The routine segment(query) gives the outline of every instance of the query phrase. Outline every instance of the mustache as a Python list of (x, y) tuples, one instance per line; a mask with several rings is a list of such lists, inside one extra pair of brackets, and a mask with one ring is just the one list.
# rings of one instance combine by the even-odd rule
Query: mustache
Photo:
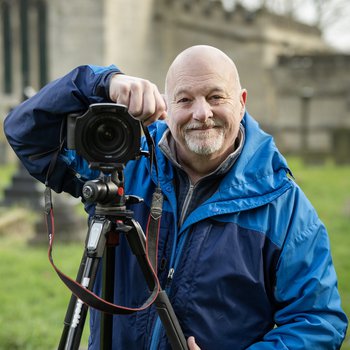
[(185, 127), (185, 131), (189, 130), (202, 129), (204, 130), (209, 128), (218, 127), (216, 126), (221, 127), (223, 126), (223, 122), (219, 120), (215, 119), (208, 119), (206, 122), (202, 123), (203, 122), (193, 121), (189, 122)]

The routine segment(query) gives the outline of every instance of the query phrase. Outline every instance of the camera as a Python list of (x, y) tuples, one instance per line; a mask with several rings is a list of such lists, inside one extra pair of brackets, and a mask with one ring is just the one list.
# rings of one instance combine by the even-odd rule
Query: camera
[(123, 105), (111, 103), (97, 103), (90, 105), (87, 111), (81, 115), (76, 113), (67, 115), (67, 148), (75, 150), (81, 156), (87, 160), (92, 168), (101, 168), (111, 166), (114, 164), (125, 164), (130, 160), (137, 159), (141, 154), (140, 144), (141, 142), (141, 122), (132, 117), (128, 112), (127, 107)]

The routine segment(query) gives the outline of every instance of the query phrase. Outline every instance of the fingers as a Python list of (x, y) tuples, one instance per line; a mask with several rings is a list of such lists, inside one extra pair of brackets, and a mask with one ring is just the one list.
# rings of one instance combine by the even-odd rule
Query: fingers
[(188, 338), (187, 343), (187, 344), (189, 348), (189, 350), (201, 350), (199, 346), (196, 344), (195, 340), (196, 339), (192, 336)]
[(119, 104), (126, 105), (130, 114), (136, 118), (144, 122), (145, 126), (150, 124), (158, 119), (166, 119), (166, 104), (156, 85), (147, 80), (139, 78), (116, 74), (111, 78), (109, 90), (111, 100)]

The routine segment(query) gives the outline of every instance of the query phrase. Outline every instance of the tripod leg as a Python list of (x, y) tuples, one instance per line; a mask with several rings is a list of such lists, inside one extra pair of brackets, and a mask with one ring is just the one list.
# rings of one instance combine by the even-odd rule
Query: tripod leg
[[(114, 285), (115, 277), (114, 279), (115, 256), (115, 246), (107, 246), (104, 254), (103, 261), (103, 271), (102, 275), (103, 280), (102, 293), (102, 298), (109, 302), (113, 302), (114, 296)], [(100, 350), (107, 350), (112, 349), (113, 319), (113, 314), (101, 313), (101, 323)]]
[[(97, 270), (105, 248), (106, 238), (106, 234), (110, 231), (111, 223), (110, 221), (105, 219), (103, 220), (93, 219), (89, 227), (88, 236), (86, 247), (79, 269), (77, 280), (81, 285), (90, 290), (92, 290), (96, 278)], [(88, 308), (81, 300), (72, 295), (65, 318), (65, 324), (59, 346), (59, 350), (78, 350), (80, 343)]]
[(187, 343), (185, 338), (182, 332), (181, 327), (176, 316), (169, 299), (168, 296), (164, 290), (161, 290), (155, 302), (156, 307), (158, 314), (166, 332), (168, 338), (173, 350), (183, 350), (187, 349)]
[[(186, 340), (169, 299), (165, 291), (161, 289), (155, 302), (156, 308), (170, 343), (173, 350), (186, 350), (188, 349)], [(134, 255), (135, 255), (143, 273), (146, 281), (150, 290), (154, 289), (154, 283), (152, 271), (147, 260), (145, 249), (145, 236), (139, 223), (134, 220), (127, 224), (133, 228), (125, 234), (129, 245)]]
[[(66, 314), (64, 322), (64, 328), (62, 333), (60, 342), (57, 350), (64, 350), (66, 346), (69, 330), (72, 323), (72, 317), (74, 313), (75, 307), (76, 309), (77, 297), (72, 294), (70, 300)], [(79, 282), (82, 278), (85, 266), (86, 258), (86, 252), (85, 250), (82, 258), (76, 279)], [(82, 318), (81, 323), (84, 323), (85, 321), (88, 308), (84, 304), (81, 314)], [(82, 328), (76, 335), (75, 339), (79, 342), (78, 344), (79, 346), (82, 334)]]

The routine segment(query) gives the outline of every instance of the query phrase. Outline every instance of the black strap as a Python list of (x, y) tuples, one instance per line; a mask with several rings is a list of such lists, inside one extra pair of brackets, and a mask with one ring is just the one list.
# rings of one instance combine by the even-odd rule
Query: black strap
[[(54, 221), (54, 215), (52, 201), (51, 191), (48, 185), (49, 178), (53, 171), (60, 153), (65, 141), (63, 130), (65, 123), (61, 124), (60, 145), (49, 153), (54, 152), (46, 175), (45, 186), (46, 184), (45, 195), (45, 213), (49, 242), (48, 257), (51, 264), (62, 281), (72, 292), (75, 295), (86, 304), (99, 310), (105, 312), (112, 314), (130, 314), (148, 308), (157, 298), (160, 290), (160, 286), (157, 274), (157, 263), (158, 241), (159, 228), (162, 212), (163, 196), (161, 192), (159, 184), (153, 196), (151, 210), (146, 235), (146, 254), (147, 260), (152, 271), (154, 282), (154, 289), (149, 297), (142, 306), (135, 308), (130, 308), (114, 304), (106, 301), (76, 281), (72, 279), (59, 270), (54, 263), (52, 255), (53, 245), (55, 232)], [(154, 142), (147, 129), (141, 122), (149, 149), (150, 155), (150, 167), (155, 166), (156, 174), (158, 180), (158, 168), (155, 153), (155, 147)]]
[(163, 196), (160, 188), (158, 166), (155, 151), (155, 144), (153, 139), (150, 135), (148, 128), (142, 123), (141, 123), (150, 153), (150, 172), (152, 172), (153, 164), (156, 172), (156, 177), (158, 182), (156, 190), (153, 194), (150, 214), (149, 218), (147, 231), (146, 238), (146, 251), (154, 270), (157, 271), (157, 264), (158, 242), (158, 235), (162, 213), (163, 200)]
[[(150, 135), (148, 128), (142, 123), (141, 122), (142, 127), (146, 140), (149, 149), (150, 157), (150, 168), (152, 172), (153, 163), (154, 164), (157, 178), (157, 182), (159, 179), (159, 175), (157, 161), (155, 151), (155, 144), (153, 139)], [(159, 183), (158, 186), (159, 188)]]
[(158, 235), (160, 224), (161, 216), (162, 214), (163, 196), (160, 189), (156, 188), (152, 198), (152, 202), (151, 211), (149, 218), (146, 239), (146, 251), (150, 261), (154, 270), (157, 271), (157, 263), (158, 241)]
[[(158, 296), (160, 289), (159, 281), (156, 274), (156, 270), (154, 267), (156, 264), (156, 259), (154, 260), (154, 256), (156, 256), (157, 252), (150, 252), (152, 258), (148, 257), (147, 262), (152, 266), (152, 270), (154, 283), (154, 288), (149, 298), (145, 301), (143, 305), (137, 308), (131, 308), (114, 304), (106, 301), (76, 281), (72, 279), (57, 268), (57, 267), (54, 263), (52, 255), (53, 245), (55, 233), (54, 226), (54, 218), (51, 197), (51, 190), (47, 187), (45, 191), (45, 199), (47, 202), (45, 203), (46, 219), (49, 241), (48, 257), (50, 262), (57, 274), (65, 285), (70, 289), (72, 293), (89, 306), (101, 311), (112, 314), (130, 314), (147, 308), (154, 303)], [(154, 237), (156, 242), (158, 242), (158, 232), (153, 232), (152, 228), (152, 232), (147, 236)], [(149, 244), (155, 249), (157, 249), (157, 245), (152, 242)], [(155, 265), (151, 264), (151, 260), (155, 261)], [(152, 225), (150, 226), (154, 227), (156, 226)], [(146, 245), (147, 247), (147, 240)]]

